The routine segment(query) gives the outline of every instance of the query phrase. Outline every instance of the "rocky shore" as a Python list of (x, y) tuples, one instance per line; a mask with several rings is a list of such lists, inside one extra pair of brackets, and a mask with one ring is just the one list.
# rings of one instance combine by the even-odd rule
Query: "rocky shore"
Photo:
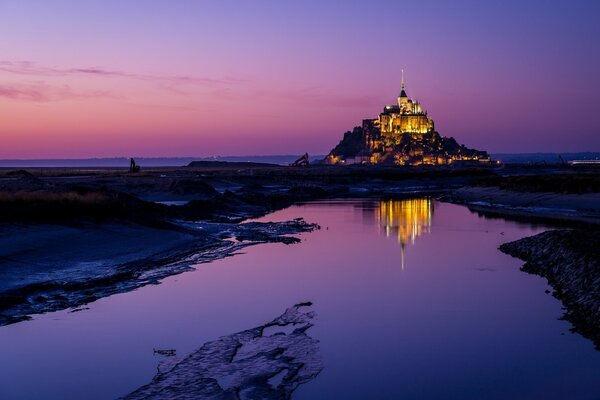
[(588, 229), (582, 230), (556, 230), (544, 232), (537, 235), (501, 245), (500, 250), (510, 255), (525, 260), (523, 271), (545, 277), (554, 289), (553, 295), (562, 301), (566, 309), (564, 318), (573, 324), (573, 330), (590, 339), (595, 343), (596, 348), (600, 350), (600, 231)]
[(168, 360), (160, 364), (156, 375), (151, 382), (122, 398), (126, 400), (145, 399), (265, 399), (290, 399), (293, 391), (301, 384), (306, 383), (315, 378), (324, 367), (319, 352), (319, 342), (306, 333), (312, 327), (315, 313), (309, 309), (312, 303), (301, 303), (289, 308), (280, 316), (268, 323), (206, 343), (199, 349), (179, 359)]

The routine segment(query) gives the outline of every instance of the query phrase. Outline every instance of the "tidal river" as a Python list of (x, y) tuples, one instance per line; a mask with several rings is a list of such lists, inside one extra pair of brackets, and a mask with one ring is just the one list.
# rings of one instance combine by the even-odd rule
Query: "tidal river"
[(600, 354), (589, 341), (569, 331), (570, 323), (561, 320), (561, 304), (545, 291), (550, 289), (542, 278), (518, 271), (522, 262), (498, 251), (499, 244), (540, 232), (547, 227), (480, 217), (463, 207), (425, 199), (316, 202), (285, 209), (260, 219), (268, 222), (302, 217), (321, 226), (319, 231), (302, 234), (299, 245), (266, 244), (245, 248), (242, 254), (199, 266), (194, 271), (167, 278), (160, 284), (98, 300), (79, 312), (60, 311), (37, 316), (31, 321), (0, 327), (0, 399), (115, 399), (151, 381), (163, 356), (154, 354), (153, 349), (174, 349), (182, 356), (212, 340), (268, 322), (296, 303), (311, 301), (316, 315), (308, 334), (318, 341), (323, 368), (318, 376), (298, 388), (291, 398), (295, 399), (600, 399)]

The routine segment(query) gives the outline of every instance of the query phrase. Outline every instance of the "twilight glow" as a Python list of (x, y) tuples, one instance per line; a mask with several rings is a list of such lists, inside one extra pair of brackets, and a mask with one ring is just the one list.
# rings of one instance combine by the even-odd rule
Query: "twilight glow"
[(222, 155), (327, 153), (345, 131), (380, 112), (381, 105), (393, 102), (398, 94), (401, 68), (406, 70), (407, 92), (422, 102), (436, 122), (437, 131), (468, 145), (493, 152), (574, 151), (600, 151), (600, 89), (599, 2), (590, 1), (508, 1), (495, 3), (478, 1), (317, 1), (295, 2), (267, 1), (62, 1), (42, 2), (17, 0), (0, 3), (0, 158), (65, 158), (125, 156), (199, 156)]

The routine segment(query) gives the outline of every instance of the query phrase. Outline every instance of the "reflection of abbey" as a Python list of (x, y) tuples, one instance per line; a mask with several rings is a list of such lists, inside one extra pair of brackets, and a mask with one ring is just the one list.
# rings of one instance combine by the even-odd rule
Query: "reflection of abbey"
[(384, 163), (402, 165), (419, 165), (423, 164), (440, 165), (459, 163), (490, 163), (490, 158), (486, 152), (469, 149), (457, 143), (454, 139), (440, 136), (435, 130), (434, 123), (420, 103), (408, 97), (405, 90), (404, 78), (402, 75), (401, 90), (396, 104), (385, 106), (383, 111), (376, 119), (364, 119), (361, 127), (355, 127), (352, 132), (346, 132), (342, 141), (328, 155), (326, 161), (331, 164), (343, 163), (347, 164), (358, 163)]
[(414, 199), (379, 201), (379, 212), (377, 216), (380, 226), (385, 228), (385, 234), (389, 237), (392, 232), (397, 232), (398, 243), (403, 247), (407, 244), (414, 244), (416, 239), (424, 233), (430, 231), (431, 223), (433, 212), (433, 202), (428, 198), (418, 198)]
[(396, 235), (401, 248), (401, 265), (403, 271), (404, 266), (405, 249), (407, 244), (414, 245), (417, 238), (425, 233), (429, 233), (431, 230), (433, 211), (433, 203), (431, 199), (427, 198), (414, 198), (416, 199), (392, 200), (380, 201), (378, 205), (378, 212), (376, 215), (380, 227), (384, 228), (384, 232), (387, 237)]

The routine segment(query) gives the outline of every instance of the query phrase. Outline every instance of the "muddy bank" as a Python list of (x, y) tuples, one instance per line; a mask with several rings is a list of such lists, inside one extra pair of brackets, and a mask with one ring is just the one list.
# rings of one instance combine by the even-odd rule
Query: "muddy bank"
[[(243, 186), (236, 190), (217, 190), (200, 176), (190, 175), (115, 176), (111, 175), (80, 177), (40, 178), (22, 170), (0, 179), (0, 325), (20, 321), (32, 314), (82, 306), (101, 297), (128, 291), (190, 269), (191, 265), (227, 256), (245, 246), (268, 242), (293, 243), (299, 239), (289, 236), (312, 230), (317, 227), (300, 220), (278, 223), (242, 223), (245, 219), (261, 216), (299, 201), (306, 201), (329, 195), (323, 189), (307, 186), (295, 186), (273, 189), (259, 185)], [(141, 195), (172, 199), (186, 196), (190, 200), (179, 206), (171, 206), (143, 199)]]
[(29, 315), (69, 308), (77, 309), (99, 298), (132, 290), (148, 284), (156, 284), (165, 277), (192, 269), (195, 264), (207, 262), (231, 255), (244, 247), (260, 243), (275, 242), (290, 244), (300, 240), (292, 235), (317, 229), (317, 225), (306, 223), (302, 219), (278, 223), (216, 223), (172, 222), (176, 229), (162, 229), (129, 223), (80, 224), (71, 226), (38, 224), (34, 225), (12, 224), (1, 225), (0, 234), (0, 326), (27, 319)]
[(557, 230), (544, 232), (534, 236), (507, 243), (499, 247), (501, 251), (524, 260), (523, 271), (545, 277), (554, 289), (553, 295), (562, 301), (566, 309), (564, 317), (573, 324), (575, 331), (594, 341), (596, 348), (600, 349), (600, 230)]
[(442, 200), (465, 205), (471, 210), (494, 215), (503, 215), (559, 221), (569, 221), (590, 224), (600, 224), (600, 193), (593, 192), (580, 194), (507, 190), (498, 187), (468, 186), (456, 190), (449, 194), (442, 197)]
[(27, 190), (73, 190), (104, 191), (108, 190), (128, 194), (142, 200), (153, 201), (177, 201), (208, 200), (227, 191), (238, 194), (248, 193), (282, 195), (289, 191), (295, 196), (304, 189), (318, 188), (333, 196), (337, 196), (355, 192), (370, 192), (377, 193), (415, 188), (456, 188), (467, 184), (473, 180), (494, 174), (488, 169), (414, 168), (366, 166), (357, 166), (343, 167), (317, 166), (304, 168), (276, 167), (255, 168), (251, 167), (237, 168), (230, 166), (217, 166), (202, 168), (187, 168), (146, 171), (138, 174), (92, 172), (88, 175), (80, 175), (74, 170), (72, 175), (65, 174), (58, 176), (34, 175), (25, 171), (19, 171), (7, 176), (0, 176), (0, 191), (13, 192)]
[(149, 171), (138, 174), (105, 173), (44, 176), (18, 171), (0, 176), (0, 324), (17, 321), (29, 314), (80, 306), (101, 297), (135, 288), (188, 269), (192, 263), (206, 261), (231, 254), (244, 245), (277, 241), (288, 243), (295, 240), (287, 235), (314, 229), (312, 225), (293, 221), (286, 224), (246, 224), (241, 222), (302, 202), (331, 198), (374, 198), (451, 194), (452, 201), (461, 202), (474, 209), (499, 210), (503, 213), (540, 213), (541, 209), (552, 218), (563, 218), (572, 207), (575, 212), (568, 217), (593, 220), (600, 214), (598, 194), (546, 196), (538, 193), (532, 208), (531, 193), (519, 193), (520, 199), (512, 192), (502, 196), (502, 190), (494, 187), (467, 187), (477, 180), (490, 179), (494, 172), (488, 169), (415, 168), (352, 166), (340, 168), (321, 166), (307, 168), (211, 166), (206, 168), (191, 168)]
[(545, 170), (549, 173), (539, 173), (545, 171), (529, 171), (521, 170), (505, 171), (511, 175), (505, 176), (497, 175), (478, 179), (476, 183), (478, 186), (497, 187), (501, 189), (520, 192), (527, 192), (575, 194), (594, 193), (600, 193), (600, 168), (591, 166), (581, 170), (577, 167), (563, 167), (562, 171)]
[(192, 399), (289, 399), (298, 386), (315, 378), (323, 368), (317, 340), (308, 335), (307, 331), (313, 326), (314, 312), (308, 309), (312, 303), (302, 303), (289, 308), (280, 316), (268, 323), (206, 343), (199, 349), (179, 359), (165, 361), (158, 366), (158, 372), (151, 382), (122, 398), (127, 400), (142, 399), (163, 399), (167, 398)]

